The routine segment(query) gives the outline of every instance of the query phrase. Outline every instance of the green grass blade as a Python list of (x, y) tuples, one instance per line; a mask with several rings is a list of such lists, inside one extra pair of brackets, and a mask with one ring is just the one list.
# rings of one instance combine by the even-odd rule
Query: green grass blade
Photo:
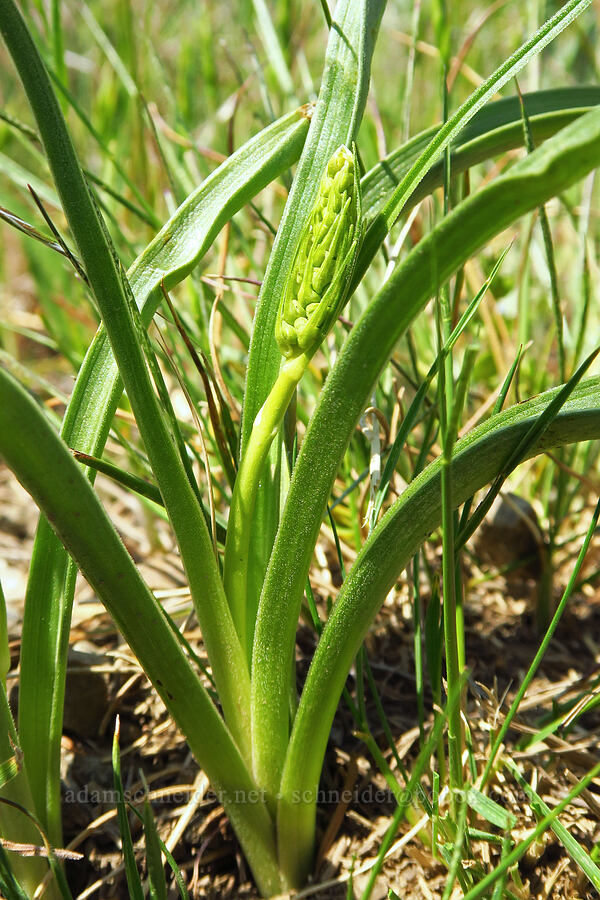
[(407, 438), (417, 418), (428, 390), (438, 370), (440, 360), (445, 358), (476, 313), (480, 303), (491, 284), (507, 253), (508, 247), (496, 263), (483, 285), (469, 304), (462, 315), (428, 373), (424, 382), (420, 385), (414, 398), (404, 417), (387, 459), (376, 496), (371, 517), (371, 528), (376, 523), (392, 477)]
[(50, 187), (43, 181), (23, 166), (0, 152), (0, 173), (7, 176), (14, 184), (22, 188), (24, 192), (28, 191), (29, 184), (38, 196), (46, 203), (56, 208), (60, 208), (60, 201), (54, 189)]
[(150, 500), (159, 505), (164, 506), (161, 494), (157, 486), (143, 478), (122, 469), (106, 460), (97, 458), (73, 449), (73, 456), (79, 462), (105, 475), (130, 490)]
[[(365, 260), (372, 258), (394, 222), (404, 207), (406, 202), (430, 167), (469, 121), (501, 87), (508, 83), (521, 69), (570, 24), (591, 4), (591, 0), (570, 0), (551, 18), (480, 86), (469, 97), (438, 131), (406, 174), (369, 229), (365, 237), (362, 254)], [(357, 278), (362, 272), (359, 260)]]
[(523, 347), (520, 346), (501, 387), (500, 392), (492, 410), (492, 416), (498, 414), (502, 409), (520, 362), (523, 352)]
[[(494, 890), (491, 900), (502, 900), (505, 896), (504, 890), (508, 874), (507, 870), (495, 881)], [(501, 864), (505, 860), (507, 855), (510, 851), (512, 844), (510, 835), (505, 835), (502, 840), (501, 857)]]
[(465, 895), (464, 900), (476, 900), (480, 897), (488, 895), (489, 888), (523, 857), (529, 846), (543, 835), (553, 824), (562, 811), (581, 793), (587, 788), (600, 771), (600, 762), (591, 770), (563, 800), (541, 820), (535, 829), (511, 851), (506, 855), (498, 866), (487, 875), (473, 888)]
[[(490, 103), (479, 111), (452, 141), (452, 173), (454, 177), (476, 164), (492, 157), (523, 145), (522, 118), (518, 96), (502, 98)], [(532, 136), (536, 144), (541, 143), (594, 106), (600, 104), (600, 88), (593, 86), (560, 88), (523, 94), (523, 103), (529, 119)], [(382, 212), (394, 191), (442, 126), (434, 126), (413, 138), (392, 152), (366, 173), (361, 182), (363, 209), (367, 221), (371, 221)], [(430, 168), (406, 202), (405, 211), (427, 196), (436, 188), (443, 184), (443, 160)]]
[(517, 820), (515, 816), (490, 798), (471, 786), (466, 793), (466, 804), (486, 821), (505, 831), (511, 830), (517, 824)]
[(180, 869), (175, 859), (162, 840), (161, 839), (160, 844), (162, 852), (165, 856), (174, 876), (181, 900), (189, 900), (189, 894)]
[(0, 890), (3, 896), (8, 900), (30, 900), (29, 896), (18, 883), (12, 870), (12, 866), (7, 852), (0, 844)]
[[(139, 476), (124, 470), (106, 460), (83, 453), (77, 450), (73, 450), (73, 456), (79, 462), (103, 474), (125, 487), (163, 507), (164, 503), (160, 491), (156, 485)], [(223, 521), (219, 519), (216, 523), (218, 543), (224, 544), (226, 535), (226, 528)], [(208, 527), (210, 525), (208, 514), (205, 510), (205, 518)]]
[[(600, 869), (592, 859), (590, 855), (562, 824), (558, 818), (553, 818), (550, 826), (564, 848), (588, 879), (597, 891), (600, 890)], [(508, 758), (504, 764), (527, 795), (532, 809), (539, 818), (551, 816), (551, 810), (520, 773), (516, 765)]]
[(112, 748), (112, 761), (114, 785), (117, 796), (117, 809), (119, 828), (129, 896), (133, 900), (144, 900), (144, 892), (139, 873), (137, 867), (125, 801), (121, 773), (119, 742), (120, 724), (117, 716), (114, 733)]
[[(149, 808), (149, 816), (151, 817), (153, 830), (156, 836), (157, 846), (166, 859), (173, 873), (180, 896), (183, 900), (189, 900), (189, 894), (179, 867), (172, 855), (160, 837), (156, 828), (149, 800), (146, 798), (144, 802)], [(141, 815), (135, 807), (131, 807), (132, 811), (144, 825), (146, 829), (146, 805), (144, 808), (144, 815)], [(165, 872), (160, 861), (161, 871)]]
[(283, 53), (277, 33), (265, 0), (252, 0), (257, 24), (257, 30), (260, 35), (267, 57), (279, 84), (280, 89), (288, 99), (294, 99), (294, 87), (292, 78)]
[[(567, 381), (566, 370), (566, 362), (564, 340), (564, 324), (559, 292), (555, 256), (550, 226), (545, 206), (542, 205), (538, 210), (550, 280), (550, 290), (555, 323), (559, 364), (559, 375), (562, 382)], [(519, 90), (519, 99), (521, 103), (525, 145), (528, 153), (532, 152), (535, 146), (530, 123), (521, 95)]]
[(600, 516), (600, 501), (598, 501), (589, 527), (569, 580), (549, 626), (530, 666), (520, 686), (508, 712), (496, 736), (487, 761), (481, 781), (481, 787), (485, 786), (493, 770), (496, 757), (524, 696), (536, 673), (561, 619), (569, 599), (577, 582), (578, 576)]
[(138, 89), (127, 68), (117, 51), (105, 32), (100, 26), (92, 12), (87, 5), (81, 4), (79, 7), (79, 11), (83, 19), (87, 25), (92, 35), (127, 93), (131, 97), (137, 97), (138, 93)]
[(456, 832), (456, 836), (453, 841), (454, 845), (450, 859), (448, 870), (448, 875), (444, 891), (442, 896), (442, 900), (450, 900), (451, 895), (457, 878), (462, 871), (461, 863), (462, 861), (465, 835), (466, 823), (467, 806), (464, 802), (460, 807), (458, 813)]
[[(33, 804), (26, 770), (23, 766), (21, 750), (6, 691), (6, 676), (8, 667), (3, 671), (0, 686), (0, 797), (5, 802), (0, 802), (0, 835), (4, 838), (20, 843), (38, 845), (40, 836), (38, 830), (30, 819), (22, 810), (32, 812)], [(27, 858), (15, 852), (10, 854), (10, 867), (14, 877), (31, 895), (48, 870), (47, 862), (38, 858)]]
[(0, 684), (6, 690), (6, 677), (10, 668), (10, 653), (8, 629), (7, 618), (6, 603), (1, 581), (0, 582)]
[(44, 513), (52, 517), (53, 525), (86, 578), (109, 612), (189, 743), (190, 748), (222, 800), (257, 879), (275, 894), (279, 879), (275, 855), (271, 820), (263, 804), (245, 802), (245, 798), (256, 788), (232, 736), (189, 663), (179, 641), (168, 624), (157, 602), (143, 581), (90, 484), (57, 433), (50, 426), (40, 408), (12, 377), (0, 369), (0, 454)]
[[(38, 527), (28, 584), (23, 631), (21, 666), (21, 686), (22, 708), (28, 710), (20, 729), (25, 756), (31, 759), (30, 776), (36, 807), (43, 822), (48, 808), (53, 825), (47, 822), (51, 834), (58, 830), (60, 797), (59, 765), (64, 667), (76, 570), (46, 521), (42, 519)], [(239, 208), (297, 159), (308, 129), (309, 109), (300, 109), (282, 118), (246, 143), (218, 168), (179, 208), (129, 270), (128, 278), (145, 322), (149, 322), (160, 301), (162, 281), (167, 289), (172, 288), (187, 276), (205, 253), (220, 230)], [(77, 379), (61, 432), (68, 445), (100, 458), (122, 390), (122, 385), (105, 330), (101, 327), (92, 343)], [(41, 748), (48, 750), (45, 759)]]
[(139, 212), (147, 223), (156, 228), (159, 223), (153, 210), (136, 185), (129, 176), (119, 160), (103, 139), (72, 93), (69, 92), (63, 83), (54, 79), (54, 84), (73, 112), (77, 116), (93, 138), (104, 156), (111, 162), (120, 177), (139, 203)]
[(406, 814), (407, 807), (413, 796), (417, 796), (419, 782), (442, 735), (447, 712), (438, 717), (427, 740), (421, 749), (411, 773), (410, 778), (403, 789), (403, 801), (398, 804), (389, 827), (386, 832), (378, 852), (376, 863), (372, 870), (360, 900), (367, 900), (371, 895), (377, 877), (381, 870), (386, 854), (391, 846), (399, 826)]
[(297, 622), (304, 585), (326, 505), (342, 456), (383, 366), (398, 339), (442, 283), (480, 247), (524, 213), (576, 181), (600, 163), (600, 110), (595, 110), (578, 119), (507, 173), (464, 201), (429, 233), (398, 267), (355, 324), (327, 380), (302, 443), (266, 577), (257, 622), (253, 668), (253, 740), (265, 746), (270, 743), (276, 755), (274, 735), (286, 734), (288, 716), (285, 696), (280, 696), (280, 686), (290, 669)]
[(149, 888), (152, 900), (167, 900), (167, 886), (162, 856), (161, 844), (150, 802), (146, 796), (144, 800), (143, 811), (144, 834), (149, 884)]
[(497, 475), (488, 492), (457, 537), (457, 546), (463, 546), (480, 524), (500, 491), (503, 483), (514, 468), (528, 455), (529, 449), (539, 441), (544, 432), (550, 425), (564, 403), (600, 352), (599, 348), (587, 357), (567, 383), (561, 389), (552, 402), (536, 422), (532, 423), (530, 429), (513, 449), (501, 470)]
[[(333, 716), (350, 667), (372, 621), (385, 597), (426, 536), (439, 526), (441, 519), (441, 498), (440, 491), (442, 459), (438, 458), (414, 480), (370, 535), (346, 579), (317, 647), (302, 694), (286, 759), (285, 775), (280, 792), (285, 798), (303, 796), (303, 790), (314, 797)], [(452, 465), (452, 494), (455, 507), (494, 478), (512, 449), (560, 392), (555, 390), (511, 408), (479, 426), (455, 444)], [(578, 386), (535, 448), (529, 448), (529, 455), (542, 452), (549, 446), (600, 437), (600, 378), (592, 378)], [(314, 827), (314, 806), (284, 802), (281, 808), (288, 821), (278, 824), (291, 843), (308, 828)]]

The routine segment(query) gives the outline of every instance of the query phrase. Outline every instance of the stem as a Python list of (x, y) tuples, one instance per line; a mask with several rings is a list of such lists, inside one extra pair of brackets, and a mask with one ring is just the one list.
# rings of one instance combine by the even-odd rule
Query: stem
[[(443, 560), (443, 616), (447, 682), (449, 692), (459, 683), (460, 669), (458, 648), (455, 585), (454, 520), (451, 478), (451, 460), (452, 448), (445, 446), (441, 469), (442, 504)], [(462, 783), (461, 719), (459, 705), (450, 714), (448, 720), (448, 749), (451, 796), (454, 799), (454, 790), (459, 789)]]
[(412, 562), (413, 623), (414, 634), (413, 638), (414, 654), (415, 682), (420, 740), (423, 745), (425, 733), (424, 727), (425, 715), (424, 699), (422, 629), (422, 607), (419, 581), (420, 577), (420, 554), (418, 550)]
[(225, 549), (224, 568), (224, 586), (234, 622), (241, 644), (251, 662), (254, 621), (247, 621), (247, 599), (248, 563), (255, 505), (260, 481), (268, 454), (296, 388), (311, 358), (304, 354), (285, 362), (265, 402), (256, 416), (247, 446), (237, 475), (231, 504)]
[[(455, 437), (454, 410), (455, 405), (452, 348), (450, 348), (439, 367), (439, 382), (438, 387), (441, 437), (443, 446), (443, 455), (441, 473), (442, 499), (443, 589), (443, 618), (447, 684), (449, 693), (453, 692), (459, 682), (461, 668), (460, 661), (459, 644), (464, 644), (464, 638), (459, 635), (459, 627), (462, 623), (462, 615), (458, 617), (456, 588), (455, 521), (451, 477), (452, 454)], [(455, 791), (462, 786), (462, 728), (460, 702), (450, 713), (448, 719), (448, 755), (452, 811), (456, 821)], [(439, 301), (441, 326), (439, 330), (439, 352), (448, 344), (452, 327), (452, 313), (448, 282), (441, 287)], [(444, 157), (444, 216), (448, 216), (450, 195), (450, 150), (447, 146)], [(444, 63), (442, 73), (444, 121), (447, 122), (448, 98), (446, 67)]]

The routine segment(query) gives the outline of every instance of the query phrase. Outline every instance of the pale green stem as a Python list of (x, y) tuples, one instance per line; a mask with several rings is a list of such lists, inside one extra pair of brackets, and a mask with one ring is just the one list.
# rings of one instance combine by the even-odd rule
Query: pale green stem
[[(455, 515), (452, 499), (451, 467), (455, 430), (453, 421), (455, 400), (452, 349), (450, 347), (440, 367), (439, 380), (440, 428), (442, 437), (443, 455), (441, 478), (442, 486), (443, 598), (443, 617), (447, 683), (449, 691), (453, 691), (459, 680), (461, 669), (461, 652), (459, 648), (465, 644), (462, 632), (462, 608), (458, 604), (456, 569), (457, 565), (454, 543)], [(457, 816), (454, 791), (462, 787), (462, 729), (460, 702), (448, 717), (448, 751), (451, 794), (451, 806), (455, 820)], [(452, 331), (452, 311), (449, 293), (449, 285), (445, 282), (440, 292), (441, 331), (440, 342), (441, 346), (447, 345)], [(449, 213), (451, 163), (449, 145), (444, 152), (444, 217)], [(444, 60), (442, 68), (443, 102), (444, 123), (448, 118), (447, 64)]]
[(257, 414), (237, 475), (231, 505), (226, 540), (224, 564), (224, 584), (232, 615), (242, 645), (246, 650), (248, 661), (251, 661), (254, 622), (247, 622), (247, 599), (248, 561), (253, 522), (253, 517), (258, 489), (270, 447), (277, 433), (295, 390), (311, 358), (304, 353), (285, 362), (265, 402)]

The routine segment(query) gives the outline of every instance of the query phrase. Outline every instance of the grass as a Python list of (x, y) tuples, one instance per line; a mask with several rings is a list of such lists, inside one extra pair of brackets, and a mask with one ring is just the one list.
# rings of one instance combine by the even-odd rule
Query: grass
[[(519, 861), (548, 829), (593, 885), (598, 872), (592, 846), (571, 839), (560, 817), (593, 783), (599, 769), (593, 758), (553, 809), (527, 781), (519, 754), (503, 747), (528, 695), (521, 688), (500, 728), (464, 724), (475, 700), (468, 681), (470, 587), (464, 573), (473, 535), (501, 489), (535, 499), (547, 537), (537, 619), (546, 634), (522, 684), (530, 686), (577, 581), (593, 534), (600, 391), (595, 366), (593, 286), (595, 231), (593, 171), (600, 161), (599, 91), (593, 57), (578, 53), (589, 39), (587, 0), (570, 0), (534, 32), (501, 5), (480, 22), (440, 3), (407, 16), (392, 2), (339, 2), (330, 28), (326, 5), (240, 3), (237, 24), (212, 4), (203, 18), (183, 6), (164, 24), (148, 13), (138, 36), (133, 7), (121, 4), (114, 22), (97, 6), (43, 8), (0, 0), (0, 25), (9, 53), (0, 183), (7, 239), (2, 265), (7, 284), (21, 259), (36, 286), (35, 323), (8, 306), (0, 334), (0, 454), (42, 510), (31, 561), (21, 642), (17, 729), (3, 693), (3, 774), (2, 835), (15, 843), (63, 847), (60, 766), (66, 672), (77, 569), (82, 572), (147, 675), (223, 805), (262, 897), (300, 890), (311, 874), (317, 847), (317, 791), (340, 697), (394, 798), (395, 810), (361, 896), (367, 900), (403, 821), (411, 824), (433, 862), (446, 871), (439, 896), (512, 897), (523, 892)], [(97, 470), (144, 499), (150, 541), (161, 517), (169, 526), (209, 663), (199, 667), (198, 650), (172, 621), (129, 554), (93, 488)], [(363, 645), (386, 598), (403, 595), (407, 567), (413, 576), (417, 751), (406, 767)], [(353, 173), (348, 231), (330, 238), (335, 266), (322, 284), (313, 273), (307, 329), (297, 354), (288, 332), (298, 327), (295, 286), (313, 257), (306, 222), (334, 200), (323, 173), (341, 153)], [(2, 894), (31, 897), (48, 863), (11, 852), (0, 868)], [(333, 605), (311, 586), (326, 510), (342, 582)], [(509, 779), (527, 792), (539, 822), (525, 837), (491, 794)], [(116, 737), (113, 756), (129, 894), (145, 892), (134, 858)], [(299, 695), (294, 668), (295, 644), (306, 591), (318, 640)], [(161, 840), (146, 804), (143, 813), (150, 895), (165, 895)], [(56, 375), (78, 373), (61, 425), (50, 415)], [(70, 897), (60, 864), (50, 852), (49, 894)], [(16, 67), (34, 118), (23, 122), (14, 114), (21, 97)], [(535, 75), (541, 52), (554, 69), (542, 91)], [(517, 75), (533, 91), (496, 100)], [(588, 707), (582, 694), (562, 712), (569, 722)], [(398, 91), (389, 92), (389, 59), (399, 60)], [(481, 38), (492, 21), (500, 27), (491, 53)], [(569, 582), (554, 614), (553, 582)], [(376, 730), (366, 708), (366, 684), (377, 710)], [(244, 51), (232, 55), (233, 37), (243, 28)], [(214, 35), (227, 35), (216, 65)], [(23, 192), (25, 182), (35, 187), (36, 206)], [(560, 727), (536, 724), (539, 737)]]

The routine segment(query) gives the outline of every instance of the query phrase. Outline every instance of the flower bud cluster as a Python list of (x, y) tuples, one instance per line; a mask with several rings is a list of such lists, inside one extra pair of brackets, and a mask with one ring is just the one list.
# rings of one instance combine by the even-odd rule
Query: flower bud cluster
[(342, 145), (329, 161), (321, 182), (315, 203), (300, 237), (294, 261), (282, 299), (275, 333), (280, 352), (289, 359), (304, 353), (313, 355), (334, 323), (345, 300), (359, 241), (360, 217), (360, 195), (355, 160), (352, 153)]

